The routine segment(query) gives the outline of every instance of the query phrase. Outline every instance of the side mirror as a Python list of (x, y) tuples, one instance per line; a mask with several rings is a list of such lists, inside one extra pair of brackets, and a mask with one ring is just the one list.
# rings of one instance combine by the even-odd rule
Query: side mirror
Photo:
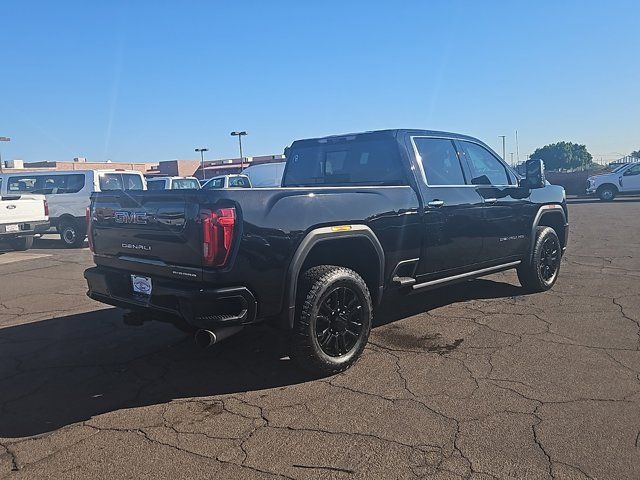
[(544, 170), (544, 162), (540, 159), (533, 159), (526, 161), (525, 165), (526, 171), (526, 186), (531, 189), (542, 188), (544, 187), (546, 182)]

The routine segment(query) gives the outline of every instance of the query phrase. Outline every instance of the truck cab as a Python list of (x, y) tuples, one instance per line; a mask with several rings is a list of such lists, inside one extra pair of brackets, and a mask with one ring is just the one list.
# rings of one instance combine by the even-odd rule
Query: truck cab
[(546, 183), (542, 161), (528, 160), (526, 178), (520, 179), (502, 159), (480, 140), (462, 134), (414, 129), (367, 132), (297, 140), (288, 149), (280, 188), (205, 188), (195, 191), (106, 192), (93, 195), (90, 212), (90, 236), (96, 267), (86, 270), (90, 298), (132, 310), (140, 321), (153, 315), (194, 331), (199, 344), (208, 345), (246, 325), (266, 321), (291, 333), (291, 355), (301, 366), (317, 373), (335, 373), (349, 367), (362, 353), (370, 331), (372, 315), (388, 292), (415, 293), (514, 268), (525, 291), (544, 291), (554, 287), (569, 234), (564, 188)]

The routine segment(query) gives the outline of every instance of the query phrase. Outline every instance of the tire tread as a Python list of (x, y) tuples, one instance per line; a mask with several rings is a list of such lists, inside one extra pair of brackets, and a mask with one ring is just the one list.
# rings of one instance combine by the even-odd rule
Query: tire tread
[(298, 286), (297, 313), (292, 336), (292, 357), (300, 367), (308, 371), (325, 375), (339, 373), (349, 368), (359, 357), (364, 349), (370, 330), (370, 322), (366, 325), (365, 340), (346, 362), (338, 363), (329, 362), (317, 355), (309, 333), (312, 311), (323, 290), (330, 281), (338, 275), (348, 276), (360, 286), (368, 304), (368, 311), (372, 312), (371, 297), (365, 282), (356, 272), (346, 267), (327, 265), (321, 265), (309, 269), (301, 275)]
[(534, 293), (546, 291), (553, 287), (558, 277), (560, 266), (558, 266), (558, 271), (553, 281), (549, 286), (540, 276), (537, 267), (537, 256), (545, 237), (551, 234), (557, 237), (555, 230), (547, 226), (540, 226), (536, 228), (536, 238), (531, 258), (521, 264), (517, 269), (517, 275), (522, 287), (528, 291)]

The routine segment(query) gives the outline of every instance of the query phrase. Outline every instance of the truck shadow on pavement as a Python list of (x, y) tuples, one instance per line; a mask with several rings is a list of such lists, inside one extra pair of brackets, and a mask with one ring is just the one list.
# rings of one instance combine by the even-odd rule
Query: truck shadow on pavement
[[(96, 415), (117, 410), (166, 403), (175, 399), (238, 393), (302, 383), (313, 379), (299, 371), (287, 357), (286, 339), (275, 330), (264, 326), (249, 327), (239, 334), (207, 350), (199, 350), (191, 339), (168, 325), (156, 321), (136, 328), (122, 325), (120, 309), (111, 308), (90, 312), (0, 328), (0, 437), (10, 438), (23, 437), (49, 432), (73, 423), (85, 421)], [(374, 325), (383, 325), (442, 306), (471, 299), (505, 297), (523, 294), (522, 289), (513, 285), (483, 279), (448, 287), (433, 294), (408, 296), (383, 302)]]

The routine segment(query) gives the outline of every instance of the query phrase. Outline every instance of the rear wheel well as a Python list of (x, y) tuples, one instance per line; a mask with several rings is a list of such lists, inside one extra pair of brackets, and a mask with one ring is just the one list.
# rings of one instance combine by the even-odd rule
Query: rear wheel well
[(378, 289), (380, 281), (380, 260), (376, 250), (370, 240), (364, 237), (348, 237), (321, 241), (314, 245), (306, 257), (300, 270), (297, 282), (304, 272), (315, 266), (322, 265), (329, 265), (342, 266), (355, 271), (361, 276), (367, 285), (374, 304), (378, 301)]
[(63, 214), (58, 218), (57, 223), (58, 228), (60, 231), (61, 226), (65, 224), (70, 224), (77, 225), (77, 222), (75, 217), (69, 214)]
[(537, 226), (547, 226), (553, 228), (557, 235), (560, 241), (562, 248), (566, 247), (565, 242), (565, 219), (561, 212), (557, 211), (553, 212), (550, 212), (542, 215), (539, 221)]
[(80, 236), (86, 235), (87, 231), (87, 226), (83, 219), (77, 218), (70, 214), (62, 214), (58, 219), (57, 223), (56, 228), (59, 234), (62, 234), (62, 230), (65, 225), (72, 225), (76, 230)]

